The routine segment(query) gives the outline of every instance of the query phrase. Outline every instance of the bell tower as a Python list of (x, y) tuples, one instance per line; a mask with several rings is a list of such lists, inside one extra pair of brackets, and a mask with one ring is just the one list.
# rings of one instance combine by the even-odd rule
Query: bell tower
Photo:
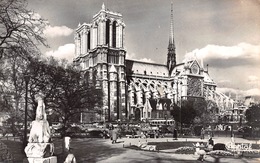
[[(103, 113), (102, 117), (104, 121), (114, 121), (119, 119), (122, 120), (126, 117), (126, 104), (125, 91), (126, 87), (125, 76), (125, 58), (126, 52), (125, 47), (125, 25), (123, 21), (122, 15), (120, 13), (109, 11), (103, 3), (100, 11), (95, 15), (93, 17), (91, 23), (87, 24), (88, 23), (79, 24), (75, 32), (75, 56), (74, 61), (75, 65), (79, 66), (82, 70), (88, 72), (90, 79), (95, 79), (96, 85), (101, 86), (103, 90), (104, 94), (103, 103)], [(111, 72), (111, 67), (113, 71)], [(93, 75), (96, 77), (91, 77)]]
[(167, 62), (167, 67), (169, 71), (169, 77), (171, 74), (173, 69), (176, 65), (176, 55), (175, 48), (176, 50), (174, 39), (174, 34), (173, 19), (173, 3), (171, 3), (171, 17), (170, 32), (169, 42), (168, 47)]

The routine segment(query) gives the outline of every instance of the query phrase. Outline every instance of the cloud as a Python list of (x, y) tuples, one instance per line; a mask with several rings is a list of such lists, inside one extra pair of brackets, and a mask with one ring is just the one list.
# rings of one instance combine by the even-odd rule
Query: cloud
[(72, 61), (73, 57), (74, 57), (75, 49), (75, 45), (71, 43), (72, 44), (66, 44), (62, 46), (58, 47), (58, 49), (54, 51), (54, 50), (49, 51), (44, 54), (47, 56), (52, 56), (58, 59), (67, 59), (68, 61)]
[(241, 94), (244, 92), (242, 90), (231, 88), (223, 87), (219, 88), (221, 87), (217, 87), (217, 92), (219, 92), (227, 94), (231, 93), (232, 94)]
[(254, 89), (250, 89), (246, 91), (245, 90), (245, 95), (248, 96), (260, 96), (260, 89), (258, 88), (252, 88)]
[(251, 82), (255, 82), (259, 81), (259, 78), (256, 76), (251, 75), (249, 76), (248, 77), (248, 81)]
[(221, 88), (217, 87), (217, 91), (220, 92), (227, 94), (232, 93), (230, 94), (236, 95), (243, 96), (241, 97), (250, 96), (260, 96), (260, 89), (258, 88), (254, 88), (246, 90), (242, 90), (230, 88)]
[(143, 59), (139, 59), (139, 61), (153, 63), (154, 63), (156, 62), (149, 58), (141, 58)]
[(223, 84), (227, 83), (231, 83), (231, 81), (227, 79), (223, 79), (225, 80), (219, 80), (218, 83), (223, 83)]
[(220, 67), (228, 67), (242, 65), (247, 65), (256, 64), (260, 59), (260, 44), (258, 45), (254, 45), (246, 43), (240, 43), (234, 46), (228, 46), (212, 45), (208, 45), (201, 49), (196, 49), (191, 52), (187, 53), (185, 56), (185, 60), (189, 60), (194, 58), (201, 59), (202, 59), (208, 63), (211, 63), (211, 66)]
[(126, 55), (126, 59), (131, 59), (129, 60), (134, 59), (136, 58), (136, 54), (134, 53), (127, 53)]
[(129, 53), (131, 54), (126, 54), (126, 59), (132, 60), (136, 60), (144, 62), (155, 63), (155, 61), (153, 61), (153, 60), (149, 58), (145, 58), (137, 59), (136, 54), (134, 53)]
[(62, 36), (68, 36), (72, 34), (73, 33), (73, 29), (69, 28), (65, 26), (52, 26), (48, 25), (45, 29), (44, 31), (44, 35), (47, 37), (52, 38)]

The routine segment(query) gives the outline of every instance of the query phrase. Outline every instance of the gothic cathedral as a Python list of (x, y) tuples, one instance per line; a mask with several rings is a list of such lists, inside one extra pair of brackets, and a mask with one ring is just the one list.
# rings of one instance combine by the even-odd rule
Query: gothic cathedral
[(138, 120), (171, 118), (170, 111), (174, 104), (179, 105), (181, 101), (190, 98), (198, 98), (215, 99), (216, 84), (210, 77), (207, 70), (204, 70), (203, 61), (199, 62), (195, 59), (188, 60), (183, 63), (176, 63), (176, 58), (174, 38), (173, 15), (173, 9), (171, 5), (171, 16), (170, 33), (168, 49), (167, 59), (167, 64), (147, 63), (134, 60), (126, 60), (127, 53), (125, 47), (125, 25), (121, 14), (110, 11), (103, 4), (101, 9), (97, 14), (93, 16), (91, 23), (87, 23), (79, 24), (75, 32), (75, 57), (73, 61), (85, 74), (86, 78), (95, 82), (95, 85), (102, 88), (104, 93), (102, 117), (103, 121), (113, 121), (120, 120), (122, 121), (132, 119)]

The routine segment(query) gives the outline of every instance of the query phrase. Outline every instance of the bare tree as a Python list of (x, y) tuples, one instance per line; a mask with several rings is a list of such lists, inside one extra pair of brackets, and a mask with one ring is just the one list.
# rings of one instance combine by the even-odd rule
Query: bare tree
[(4, 111), (10, 115), (9, 121), (11, 122), (13, 131), (14, 127), (14, 122), (18, 122), (18, 118), (22, 118), (24, 116), (21, 116), (19, 110), (24, 108), (23, 105), (23, 97), (25, 89), (24, 84), (24, 73), (28, 69), (27, 67), (33, 58), (37, 58), (41, 54), (38, 48), (39, 45), (47, 46), (46, 40), (43, 36), (43, 32), (48, 22), (43, 19), (36, 13), (27, 9), (27, 0), (1, 0), (0, 5), (0, 73), (0, 111)]
[(0, 7), (0, 60), (4, 56), (9, 56), (11, 55), (10, 51), (14, 51), (15, 55), (19, 55), (23, 58), (29, 58), (35, 55), (40, 54), (38, 47), (38, 45), (42, 45), (47, 46), (46, 40), (43, 36), (43, 31), (48, 22), (41, 18), (40, 15), (27, 9), (26, 10), (27, 4), (26, 0), (1, 0)]

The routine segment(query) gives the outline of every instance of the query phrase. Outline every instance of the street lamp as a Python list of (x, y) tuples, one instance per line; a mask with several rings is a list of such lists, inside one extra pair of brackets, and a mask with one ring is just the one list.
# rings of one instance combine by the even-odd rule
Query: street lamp
[(27, 72), (24, 76), (25, 84), (25, 111), (24, 126), (24, 133), (23, 142), (23, 146), (26, 147), (27, 143), (27, 118), (28, 110), (27, 112), (28, 106), (28, 86), (30, 78), (29, 74)]
[(182, 81), (180, 81), (180, 124), (181, 122), (180, 126), (181, 128), (180, 132), (182, 135), (182, 113), (181, 115), (182, 109)]
[(233, 112), (232, 110), (231, 119), (231, 137), (233, 137)]

